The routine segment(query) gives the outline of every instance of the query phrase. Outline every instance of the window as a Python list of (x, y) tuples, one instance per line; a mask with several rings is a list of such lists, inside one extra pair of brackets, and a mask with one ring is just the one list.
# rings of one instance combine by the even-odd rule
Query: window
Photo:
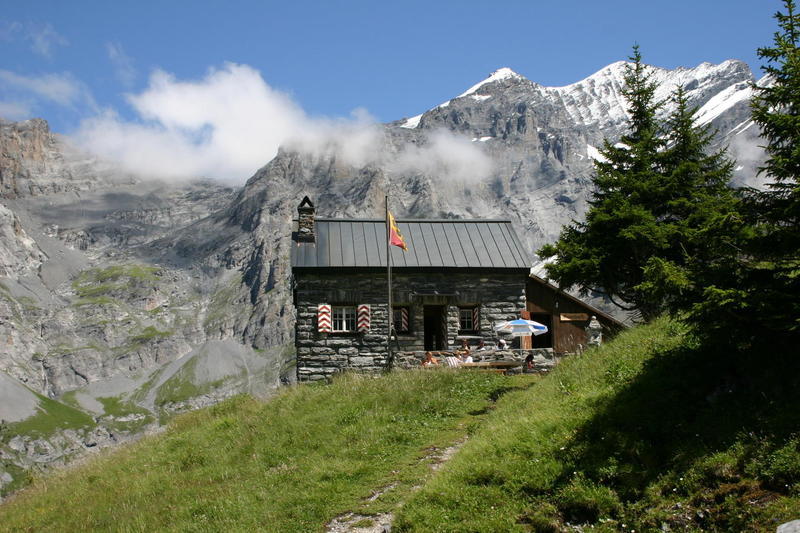
[(356, 306), (333, 306), (332, 313), (332, 332), (348, 332), (355, 331), (356, 327)]
[(461, 331), (474, 331), (478, 329), (476, 317), (478, 309), (477, 307), (461, 307), (459, 310), (459, 327)]
[(411, 331), (410, 322), (410, 314), (408, 306), (401, 306), (399, 307), (393, 307), (393, 324), (394, 328), (397, 333), (408, 333)]

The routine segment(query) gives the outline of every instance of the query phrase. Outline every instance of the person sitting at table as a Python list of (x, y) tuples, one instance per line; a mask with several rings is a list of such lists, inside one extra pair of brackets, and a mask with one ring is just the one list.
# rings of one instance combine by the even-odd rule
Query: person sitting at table
[(458, 356), (460, 364), (468, 363), (472, 363), (473, 359), (469, 352), (463, 353), (463, 352), (458, 355)]
[(448, 367), (452, 368), (456, 368), (457, 367), (461, 364), (460, 356), (461, 355), (457, 354), (456, 355), (446, 356), (445, 359), (445, 363)]
[(508, 344), (506, 340), (502, 338), (501, 337), (498, 341), (497, 345), (499, 350), (505, 350), (508, 348)]
[(428, 351), (425, 355), (425, 359), (423, 360), (422, 365), (424, 367), (428, 367), (437, 366), (439, 365), (439, 361), (438, 359), (434, 357), (432, 352)]
[(484, 340), (482, 338), (479, 342), (479, 344), (476, 351), (484, 351), (489, 350), (489, 349), (488, 345), (487, 347)]
[(470, 352), (469, 344), (467, 339), (463, 339), (462, 342), (460, 349), (455, 353), (459, 354), (469, 354)]

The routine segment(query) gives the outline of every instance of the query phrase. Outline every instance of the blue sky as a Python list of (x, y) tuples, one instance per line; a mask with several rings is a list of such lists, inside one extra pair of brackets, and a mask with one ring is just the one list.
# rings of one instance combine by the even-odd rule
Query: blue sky
[[(738, 58), (757, 68), (756, 48), (770, 43), (775, 27), (772, 14), (781, 7), (778, 0), (674, 0), (670, 2), (621, 0), (557, 2), (529, 1), (347, 1), (307, 2), (184, 1), (138, 2), (3, 0), (0, 12), (0, 115), (14, 120), (36, 115), (47, 119), (56, 132), (75, 133), (94, 117), (114, 115), (116, 122), (144, 123), (165, 120), (155, 107), (175, 100), (133, 104), (130, 99), (145, 95), (159, 78), (163, 85), (205, 81), (212, 71), (226, 71), (232, 62), (249, 70), (231, 74), (229, 84), (236, 84), (239, 75), (260, 77), (267, 88), (252, 87), (287, 100), (292, 111), (313, 119), (350, 117), (356, 109), (377, 121), (388, 121), (418, 114), (458, 94), (503, 65), (543, 85), (565, 85), (580, 80), (612, 62), (626, 58), (634, 42), (640, 43), (646, 62), (668, 68)], [(180, 117), (180, 128), (191, 128), (200, 119)], [(200, 105), (214, 105), (214, 99), (200, 99)], [(207, 132), (200, 128), (194, 133), (202, 138)]]

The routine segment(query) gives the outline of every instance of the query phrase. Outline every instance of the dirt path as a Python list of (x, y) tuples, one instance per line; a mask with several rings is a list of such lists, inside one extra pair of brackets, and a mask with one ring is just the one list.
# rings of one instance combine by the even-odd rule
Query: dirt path
[[(395, 512), (387, 512), (375, 515), (364, 515), (356, 513), (346, 513), (335, 518), (326, 525), (325, 533), (390, 533)], [(466, 436), (446, 448), (430, 447), (426, 455), (419, 459), (419, 462), (429, 462), (430, 469), (434, 472), (438, 470), (450, 459), (454, 456), (467, 440)], [(397, 483), (392, 483), (375, 491), (365, 502), (374, 501), (397, 487)], [(423, 486), (418, 484), (410, 489), (409, 497)], [(395, 507), (401, 506), (404, 502), (400, 501)]]

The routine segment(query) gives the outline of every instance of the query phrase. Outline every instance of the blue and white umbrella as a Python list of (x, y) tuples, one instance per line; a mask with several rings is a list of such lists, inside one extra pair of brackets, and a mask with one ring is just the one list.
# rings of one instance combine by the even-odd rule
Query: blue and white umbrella
[(522, 319), (517, 319), (513, 320), (507, 321), (495, 325), (495, 330), (499, 333), (507, 333), (514, 337), (534, 335), (534, 336), (544, 334), (548, 332), (547, 326), (534, 321)]

